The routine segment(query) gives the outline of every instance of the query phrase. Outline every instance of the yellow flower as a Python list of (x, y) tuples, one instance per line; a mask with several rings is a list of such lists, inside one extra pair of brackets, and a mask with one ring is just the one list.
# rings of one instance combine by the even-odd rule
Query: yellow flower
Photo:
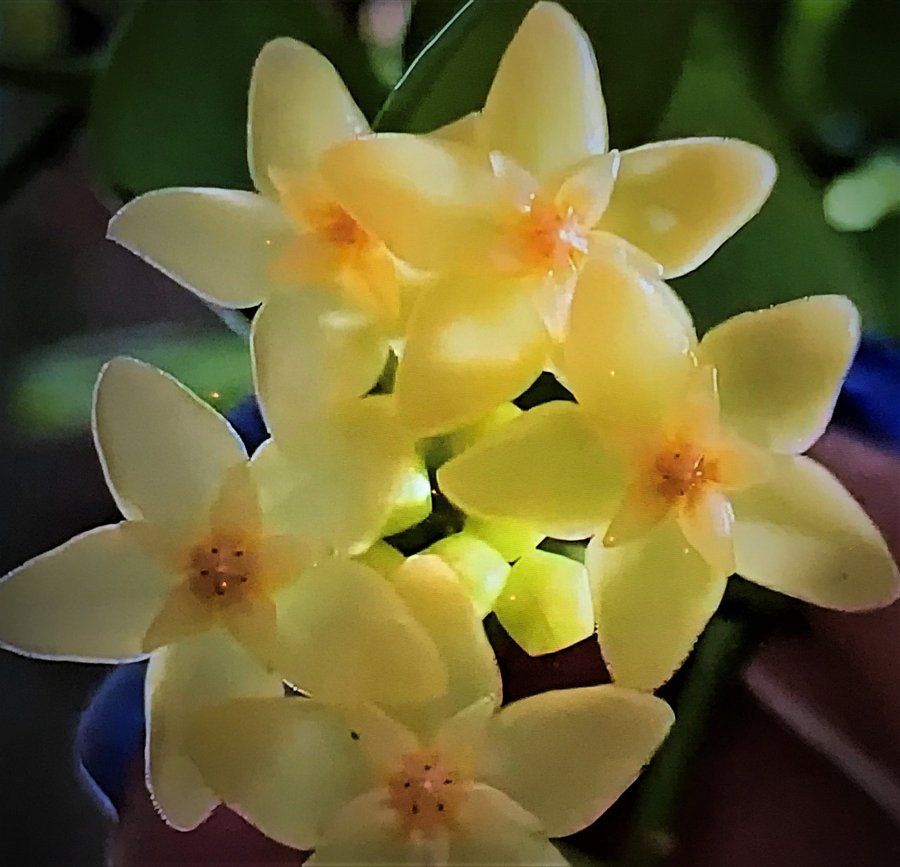
[[(347, 477), (310, 476), (299, 485), (310, 500), (303, 522), (284, 524), (284, 516), (265, 507), (274, 495), (260, 486), (255, 467), (228, 422), (165, 373), (131, 359), (116, 359), (104, 368), (97, 387), (94, 411), (94, 436), (107, 481), (125, 521), (85, 533), (27, 563), (0, 580), (0, 645), (15, 652), (42, 658), (106, 663), (151, 656), (147, 681), (149, 783), (158, 804), (172, 825), (193, 828), (216, 802), (183, 752), (184, 725), (199, 705), (238, 695), (280, 695), (282, 676), (325, 698), (357, 699), (359, 694), (406, 700), (441, 694), (446, 677), (434, 644), (382, 576), (365, 566), (323, 555), (349, 527), (347, 512), (360, 493)], [(352, 521), (384, 520), (356, 509)]]
[(827, 608), (857, 610), (887, 605), (898, 593), (898, 571), (878, 530), (841, 484), (819, 465), (801, 455), (823, 432), (858, 342), (859, 318), (850, 301), (838, 296), (813, 297), (734, 317), (713, 329), (699, 342), (667, 286), (600, 258), (587, 263), (573, 304), (571, 329), (562, 353), (563, 371), (580, 404), (554, 402), (534, 409), (446, 465), (439, 473), (440, 488), (460, 507), (482, 517), (501, 516), (521, 520), (553, 536), (578, 539), (597, 533), (586, 553), (602, 650), (617, 683), (644, 689), (656, 688), (679, 666), (720, 601), (732, 571), (767, 587)]
[(322, 171), (348, 208), (404, 261), (438, 274), (437, 283), (419, 295), (406, 328), (406, 346), (396, 379), (401, 412), (419, 433), (436, 433), (473, 420), (525, 389), (547, 364), (553, 340), (563, 337), (578, 275), (588, 253), (627, 261), (649, 273), (679, 276), (699, 265), (761, 208), (775, 179), (775, 166), (768, 153), (738, 140), (700, 138), (656, 143), (620, 153), (608, 150), (606, 112), (590, 41), (571, 16), (557, 4), (540, 2), (529, 12), (502, 59), (482, 112), (429, 136), (381, 135), (337, 144), (323, 156)]
[(281, 293), (301, 291), (311, 286), (328, 287), (338, 293), (342, 305), (369, 314), (381, 322), (391, 324), (401, 310), (398, 265), (381, 241), (364, 228), (349, 213), (318, 171), (321, 154), (331, 145), (369, 132), (368, 124), (330, 63), (311, 47), (286, 37), (265, 44), (254, 66), (249, 94), (248, 161), (256, 192), (207, 188), (174, 188), (151, 192), (125, 205), (110, 222), (108, 235), (199, 295), (226, 307), (250, 307)]
[(612, 685), (548, 692), (499, 708), (500, 694), (494, 658), (467, 598), (439, 559), (415, 557), (396, 573), (395, 585), (441, 646), (451, 682), (451, 699), (442, 701), (440, 712), (422, 716), (410, 708), (338, 707), (300, 699), (238, 699), (204, 711), (196, 717), (189, 750), (211, 786), (230, 805), (268, 835), (298, 849), (315, 849), (310, 864), (566, 864), (547, 838), (571, 834), (589, 824), (627, 788), (663, 740), (673, 719), (670, 708), (659, 699)]

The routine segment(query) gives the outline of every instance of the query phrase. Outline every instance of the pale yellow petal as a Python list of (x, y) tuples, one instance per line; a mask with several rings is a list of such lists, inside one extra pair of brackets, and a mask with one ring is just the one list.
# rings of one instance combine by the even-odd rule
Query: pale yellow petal
[(234, 640), (253, 656), (264, 669), (275, 672), (278, 653), (278, 630), (279, 626), (277, 609), (273, 601), (266, 595), (261, 594), (249, 595), (223, 611), (222, 623)]
[(487, 161), (478, 162), (465, 146), (426, 137), (392, 134), (344, 143), (328, 151), (322, 162), (323, 173), (343, 205), (401, 259), (417, 267), (451, 269), (457, 267), (459, 256), (493, 224), (492, 206), (497, 192)]
[(465, 589), (453, 571), (440, 557), (424, 554), (412, 557), (392, 575), (391, 584), (432, 639), (447, 670), (448, 686), (446, 693), (427, 705), (397, 706), (391, 714), (423, 737), (433, 734), (441, 723), (478, 700), (487, 697), (499, 704), (502, 688), (496, 660), (481, 623), (481, 617), (477, 614)]
[[(227, 633), (217, 630), (167, 647), (152, 654), (145, 686), (146, 713), (148, 722), (146, 751), (147, 783), (155, 803), (168, 823), (181, 830), (189, 830), (202, 822), (220, 800), (207, 785), (188, 752), (188, 738), (195, 715), (201, 708), (239, 697), (275, 697), (284, 694), (280, 678), (267, 674)], [(235, 733), (238, 743), (241, 736)]]
[(348, 867), (352, 865), (382, 865), (386, 867), (398, 867), (437, 863), (430, 857), (435, 841), (411, 841), (408, 834), (402, 833), (394, 809), (390, 807), (389, 792), (385, 787), (364, 793), (346, 804), (325, 824), (321, 840), (314, 854), (306, 863), (311, 867)]
[(437, 434), (479, 419), (502, 403), (516, 397), (534, 381), (546, 364), (549, 346), (547, 332), (524, 284), (519, 282), (486, 284), (479, 282), (448, 282), (434, 286), (420, 297), (408, 324), (406, 346), (398, 367), (395, 387), (399, 411), (407, 424), (419, 435)]
[(719, 490), (712, 489), (704, 492), (693, 501), (685, 504), (681, 509), (678, 516), (678, 524), (687, 541), (718, 573), (729, 575), (735, 571), (734, 541), (733, 536), (734, 514), (732, 506), (727, 495)]
[(390, 495), (391, 509), (386, 522), (380, 530), (380, 535), (386, 537), (399, 533), (418, 524), (430, 515), (432, 506), (432, 494), (431, 481), (424, 463), (411, 464), (396, 480), (395, 486)]
[(531, 528), (526, 523), (514, 519), (492, 518), (483, 519), (476, 516), (468, 516), (464, 525), (465, 532), (484, 540), (508, 562), (513, 562), (529, 551), (533, 550), (544, 539), (544, 534)]
[(144, 363), (127, 358), (116, 358), (103, 368), (96, 388), (93, 413), (94, 437), (108, 485), (121, 511), (129, 519), (144, 519), (164, 526), (191, 525), (202, 519), (216, 498), (227, 471), (246, 460), (244, 448), (236, 433), (224, 418), (170, 376)]
[(115, 214), (109, 224), (107, 236), (149, 263), (177, 282), (205, 299), (227, 307), (237, 308), (254, 306), (270, 296), (273, 286), (272, 268), (276, 253), (293, 238), (294, 230), (278, 204), (254, 193), (210, 188), (172, 188), (148, 193), (131, 201)]
[(478, 143), (478, 127), (480, 123), (480, 112), (471, 112), (456, 120), (451, 122), (427, 134), (430, 136), (448, 141), (476, 147)]
[(449, 499), (466, 512), (485, 518), (513, 518), (557, 538), (583, 538), (608, 520), (621, 496), (624, 474), (619, 459), (592, 430), (582, 408), (569, 402), (552, 402), (533, 409), (478, 442), (439, 470), (438, 479), (441, 489)]
[(319, 700), (348, 702), (402, 702), (427, 700), (444, 694), (447, 686), (446, 670), (434, 642), (399, 595), (380, 574), (355, 561), (334, 559), (308, 570), (294, 583), (275, 595), (279, 624), (277, 667), (286, 679)]
[(533, 656), (558, 651), (592, 635), (594, 631), (594, 619), (588, 575), (584, 566), (564, 556), (542, 551), (532, 551), (523, 555), (513, 567), (506, 584), (495, 605), (496, 614), (507, 633), (529, 654)]
[(341, 716), (320, 703), (297, 697), (275, 698), (241, 698), (203, 708), (195, 716), (186, 733), (187, 752), (216, 796), (269, 837), (296, 849), (311, 849), (317, 844), (321, 827), (342, 805), (375, 784), (359, 738)]
[(673, 504), (658, 492), (658, 475), (643, 472), (641, 468), (629, 484), (622, 500), (603, 536), (603, 544), (609, 548), (637, 540), (651, 532), (669, 513)]
[(143, 637), (142, 647), (146, 654), (168, 645), (207, 632), (219, 626), (216, 609), (206, 600), (201, 599), (191, 589), (185, 580), (171, 589), (155, 616), (149, 624)]
[(734, 535), (737, 572), (748, 579), (778, 591), (821, 606), (842, 610), (864, 610), (887, 605), (900, 594), (900, 577), (883, 537), (856, 501), (828, 471), (807, 457), (782, 456), (774, 463), (771, 477), (763, 484), (731, 494), (735, 515)]
[(507, 153), (542, 179), (574, 166), (590, 155), (605, 152), (607, 143), (607, 123), (597, 64), (589, 39), (571, 15), (555, 3), (541, 2), (531, 9), (503, 56), (486, 100), (479, 129), (487, 148)]
[(267, 425), (275, 436), (288, 441), (300, 435), (312, 420), (330, 411), (335, 404), (364, 395), (374, 386), (384, 367), (388, 352), (387, 341), (375, 324), (366, 316), (339, 308), (328, 294), (310, 289), (280, 292), (264, 306), (254, 319), (252, 330), (252, 350), (256, 390)]
[(613, 685), (604, 685), (546, 692), (510, 704), (496, 715), (489, 730), (490, 753), (486, 750), (485, 781), (502, 790), (540, 820), (548, 837), (566, 836), (584, 828), (606, 810), (638, 776), (663, 741), (675, 718), (668, 704), (655, 697)]
[(600, 223), (601, 228), (625, 238), (663, 265), (666, 277), (677, 277), (699, 266), (761, 209), (773, 186), (777, 172), (772, 156), (756, 146), (734, 139), (696, 138), (654, 143), (622, 152), (618, 175), (609, 206)]
[(718, 372), (721, 407), (724, 421), (745, 439), (779, 452), (800, 453), (809, 448), (823, 432), (830, 419), (841, 385), (856, 351), (860, 334), (859, 315), (852, 303), (842, 296), (826, 295), (807, 298), (736, 316), (714, 328), (703, 337), (698, 354), (704, 363), (715, 365)]
[(429, 546), (423, 553), (436, 555), (451, 568), (464, 587), (479, 617), (483, 618), (493, 609), (495, 601), (506, 583), (510, 570), (509, 564), (500, 553), (485, 541), (468, 532), (464, 531), (443, 538)]
[(354, 559), (373, 569), (386, 578), (390, 578), (396, 569), (403, 565), (405, 558), (401, 552), (389, 544), (383, 541), (379, 541)]
[(0, 647), (32, 657), (91, 662), (125, 661), (142, 657), (145, 653), (142, 642), (145, 632), (162, 605), (173, 582), (163, 562), (147, 555), (132, 524), (124, 523), (92, 530), (75, 537), (59, 547), (29, 561), (0, 580)]
[(561, 212), (572, 211), (577, 215), (579, 223), (583, 226), (589, 228), (595, 225), (607, 208), (613, 189), (618, 170), (619, 158), (618, 151), (590, 157), (577, 166), (572, 174), (568, 175), (555, 196), (555, 204)]
[(569, 334), (563, 350), (563, 371), (578, 400), (607, 424), (618, 427), (655, 425), (681, 387), (693, 366), (692, 352), (696, 344), (695, 332), (673, 309), (668, 286), (606, 257), (590, 257), (586, 263), (579, 279), (572, 306)]
[(728, 576), (714, 571), (686, 541), (674, 521), (665, 521), (651, 533), (633, 542), (610, 548), (604, 547), (598, 538), (588, 545), (586, 563), (591, 577), (600, 646), (613, 678), (618, 685), (649, 691), (667, 681), (690, 652), (696, 640), (721, 601)]
[(360, 554), (378, 539), (410, 470), (420, 466), (412, 435), (398, 422), (390, 396), (375, 396), (347, 404), (307, 427), (295, 437), (266, 445), (254, 455), (253, 464), (260, 486), (268, 521), (285, 533), (295, 533), (322, 542), (342, 552)]
[(248, 131), (248, 162), (256, 188), (266, 195), (276, 195), (270, 174), (272, 170), (306, 174), (315, 171), (322, 153), (332, 144), (370, 132), (368, 124), (331, 63), (311, 46), (286, 37), (267, 42), (255, 62), (250, 85)]
[(537, 819), (507, 794), (484, 783), (475, 783), (460, 804), (456, 827), (449, 836), (449, 854), (446, 863), (455, 867), (474, 867), (478, 865), (496, 865), (524, 867), (564, 867), (568, 863), (547, 838), (548, 834)]

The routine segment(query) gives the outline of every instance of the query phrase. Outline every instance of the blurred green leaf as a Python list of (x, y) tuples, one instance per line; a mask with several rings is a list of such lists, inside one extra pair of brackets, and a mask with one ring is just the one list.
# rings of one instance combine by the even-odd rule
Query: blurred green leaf
[(853, 236), (839, 233), (826, 224), (821, 206), (823, 192), (806, 172), (786, 131), (775, 122), (753, 90), (739, 40), (712, 14), (699, 19), (689, 51), (692, 62), (687, 64), (660, 130), (660, 138), (693, 135), (720, 135), (740, 137), (769, 149), (777, 159), (780, 174), (773, 194), (761, 212), (702, 267), (673, 284), (689, 305), (701, 331), (739, 312), (807, 295), (833, 292), (848, 295), (859, 305), (867, 328), (900, 334), (900, 303), (895, 280), (883, 280), (873, 269)]
[(840, 231), (865, 231), (871, 229), (890, 213), (900, 212), (900, 155), (893, 153), (882, 153), (874, 156), (856, 169), (837, 178), (826, 191), (823, 204), (826, 218), (830, 225)]
[(93, 157), (103, 179), (112, 187), (134, 194), (172, 185), (206, 185), (248, 189), (251, 185), (245, 156), (247, 91), (253, 62), (264, 43), (277, 36), (291, 36), (313, 45), (333, 62), (363, 110), (371, 117), (382, 102), (385, 90), (371, 68), (364, 45), (355, 35), (342, 31), (340, 20), (328, 17), (318, 3), (307, 0), (218, 0), (214, 2), (168, 2), (144, 0), (124, 23), (113, 45), (109, 63), (96, 88), (90, 128)]
[[(678, 77), (696, 4), (693, 0), (563, 0), (562, 4), (579, 20), (593, 43), (603, 79), (613, 146), (626, 147), (646, 141), (661, 116)], [(426, 132), (482, 107), (500, 58), (534, 0), (470, 0), (422, 50), (388, 99), (377, 121), (378, 129)], [(409, 36), (412, 46), (425, 39), (440, 19), (452, 13), (459, 0), (422, 0), (414, 7)]]
[(118, 355), (129, 355), (153, 364), (170, 373), (221, 412), (225, 412), (253, 389), (247, 342), (228, 332), (201, 334), (172, 334), (172, 328), (150, 327), (68, 340), (24, 359), (14, 377), (12, 408), (14, 418), (23, 428), (38, 434), (63, 434), (87, 427), (90, 422), (93, 389), (99, 372), (105, 362)]
[(52, 55), (60, 49), (66, 39), (68, 26), (66, 13), (60, 0), (0, 0), (0, 55), (4, 60), (37, 61)]

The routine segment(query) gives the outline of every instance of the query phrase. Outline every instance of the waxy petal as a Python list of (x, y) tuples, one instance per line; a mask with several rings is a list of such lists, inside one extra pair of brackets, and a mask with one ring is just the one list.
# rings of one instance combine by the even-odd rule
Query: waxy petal
[(319, 845), (306, 863), (311, 867), (346, 867), (350, 865), (381, 865), (385, 867), (446, 862), (431, 857), (437, 844), (441, 853), (446, 850), (446, 841), (429, 839), (413, 842), (400, 829), (396, 814), (389, 802), (389, 792), (385, 787), (366, 792), (344, 805), (325, 825)]
[(676, 311), (669, 287), (659, 280), (651, 279), (608, 257), (592, 257), (585, 263), (573, 300), (568, 338), (563, 349), (563, 373), (579, 401), (606, 424), (621, 428), (656, 424), (684, 383), (693, 367), (692, 352), (697, 342), (693, 330)]
[(143, 635), (164, 602), (173, 582), (163, 562), (149, 555), (141, 543), (140, 527), (128, 522), (89, 531), (29, 561), (0, 580), (0, 647), (32, 657), (87, 662), (111, 662), (132, 660), (144, 656)]
[(505, 401), (511, 400), (527, 388), (545, 367), (549, 349), (548, 336), (542, 320), (528, 294), (518, 282), (485, 285), (460, 281), (437, 284), (420, 297), (408, 324), (406, 346), (397, 371), (395, 390), (399, 411), (406, 424), (419, 435), (437, 434), (479, 419)]
[(823, 607), (851, 611), (881, 607), (896, 599), (900, 590), (900, 575), (881, 534), (853, 497), (825, 468), (805, 457), (783, 456), (774, 462), (771, 476), (765, 483), (731, 494), (735, 515), (735, 538), (736, 570), (744, 577), (769, 588)]
[(607, 143), (607, 121), (597, 65), (590, 40), (571, 15), (555, 3), (542, 2), (535, 5), (527, 15), (503, 56), (486, 100), (479, 131), (486, 149), (504, 152), (542, 179), (557, 175), (592, 155), (605, 152)]
[(205, 706), (216, 704), (238, 697), (274, 697), (284, 694), (280, 678), (269, 674), (224, 631), (218, 630), (164, 648), (151, 657), (144, 689), (148, 724), (146, 750), (147, 784), (155, 803), (169, 824), (181, 830), (193, 829), (205, 819), (220, 800), (205, 783), (200, 771), (188, 754), (188, 745), (196, 713)]
[(274, 285), (273, 264), (277, 254), (294, 236), (294, 229), (278, 204), (262, 196), (250, 192), (203, 188), (171, 188), (148, 193), (131, 201), (115, 214), (109, 224), (107, 236), (148, 262), (174, 280), (203, 298), (226, 307), (240, 308), (254, 306), (270, 296)]
[(448, 565), (464, 587), (479, 618), (483, 618), (493, 610), (495, 602), (506, 582), (510, 572), (510, 566), (501, 554), (484, 540), (469, 532), (461, 532), (440, 539), (422, 552), (435, 555)]
[(686, 539), (717, 572), (728, 575), (735, 571), (735, 562), (733, 532), (734, 516), (733, 509), (727, 495), (722, 491), (714, 489), (706, 491), (693, 502), (685, 505), (678, 516), (678, 523)]
[(758, 212), (769, 195), (777, 173), (773, 158), (762, 149), (739, 140), (708, 138), (697, 138), (654, 143), (622, 152), (618, 175), (609, 206), (600, 223), (600, 228), (621, 236), (662, 264), (666, 277), (677, 277), (696, 268)]
[(191, 527), (205, 518), (219, 492), (227, 471), (246, 460), (246, 454), (238, 436), (225, 419), (169, 375), (149, 365), (127, 358), (118, 358), (105, 365), (96, 388), (93, 413), (94, 436), (108, 485), (121, 511), (127, 518), (142, 519), (162, 525)]
[(539, 865), (543, 867), (564, 867), (569, 863), (547, 839), (548, 835), (538, 819), (503, 791), (481, 783), (475, 783), (461, 802), (456, 827), (449, 835), (449, 853), (445, 864), (469, 867), (473, 865), (495, 865), (505, 867), (509, 865)]
[(271, 171), (287, 171), (300, 175), (314, 172), (322, 154), (331, 145), (369, 132), (369, 125), (331, 63), (311, 46), (286, 37), (271, 40), (263, 47), (255, 63), (250, 84), (248, 134), (248, 161), (255, 186), (263, 194), (275, 197), (276, 191), (271, 179)]
[(297, 697), (243, 698), (205, 708), (197, 713), (187, 735), (188, 753), (217, 797), (269, 837), (300, 850), (315, 848), (322, 825), (346, 803), (375, 784), (360, 741), (346, 720), (323, 704)]
[(389, 134), (345, 143), (330, 149), (321, 162), (323, 173), (343, 204), (360, 222), (381, 239), (395, 255), (416, 267), (447, 270), (458, 266), (460, 257), (473, 243), (484, 240), (484, 235), (493, 225), (493, 204), (498, 191), (486, 160), (477, 163), (472, 153), (463, 146), (433, 138), (399, 134)]
[(715, 366), (718, 373), (721, 409), (724, 421), (744, 439), (778, 452), (800, 453), (808, 449), (822, 434), (829, 421), (842, 383), (858, 346), (860, 331), (859, 314), (851, 302), (842, 296), (824, 295), (793, 301), (763, 310), (740, 314), (715, 327), (703, 337), (698, 352), (701, 362)]
[(587, 826), (608, 808), (636, 778), (663, 741), (675, 717), (667, 704), (656, 697), (611, 685), (549, 691), (509, 704), (494, 717), (489, 728), (485, 781), (496, 786), (537, 817), (550, 837), (566, 836)]
[(437, 475), (441, 489), (460, 509), (484, 518), (499, 517), (516, 519), (557, 538), (584, 538), (609, 518), (621, 494), (622, 468), (616, 455), (605, 446), (590, 426), (584, 411), (577, 405), (566, 402), (552, 402), (535, 408), (479, 441), (469, 449), (443, 466)]
[(600, 646), (613, 678), (618, 685), (651, 691), (666, 681), (686, 658), (706, 624), (720, 603), (726, 585), (727, 575), (715, 571), (685, 539), (674, 521), (667, 520), (643, 538), (615, 547), (604, 547), (600, 539), (593, 540), (588, 547), (586, 562), (591, 577)]
[(447, 673), (434, 642), (399, 595), (380, 574), (355, 561), (335, 559), (308, 570), (293, 584), (277, 594), (274, 599), (278, 609), (279, 637), (278, 670), (291, 682), (321, 701), (347, 702), (407, 702), (428, 700), (442, 695), (447, 689)]
[(502, 693), (499, 669), (481, 623), (465, 589), (451, 568), (438, 556), (425, 554), (412, 557), (392, 575), (391, 584), (432, 639), (447, 670), (448, 688), (444, 695), (425, 706), (398, 707), (392, 715), (400, 719), (424, 739), (433, 734), (442, 722), (482, 698), (491, 697), (499, 704)]
[(316, 420), (294, 437), (269, 442), (254, 455), (253, 467), (260, 485), (268, 520), (286, 534), (297, 533), (345, 553), (360, 554), (378, 539), (411, 469), (420, 466), (412, 435), (398, 422), (390, 396), (374, 396), (339, 407), (326, 418)]
[(555, 197), (555, 205), (563, 213), (570, 209), (578, 216), (580, 224), (587, 228), (593, 228), (607, 208), (613, 189), (618, 170), (619, 158), (618, 152), (612, 152), (591, 157), (582, 162), (576, 169), (561, 185)]
[(496, 614), (507, 633), (530, 655), (540, 655), (564, 649), (593, 634), (594, 619), (589, 582), (585, 566), (561, 555), (536, 550), (525, 553), (513, 566), (506, 584), (495, 605)]
[(334, 405), (364, 395), (374, 386), (384, 367), (388, 352), (387, 340), (372, 321), (363, 315), (340, 309), (328, 295), (311, 290), (279, 293), (256, 314), (252, 328), (252, 344), (255, 384), (264, 418), (273, 435), (289, 443), (301, 435), (315, 419), (330, 412)]

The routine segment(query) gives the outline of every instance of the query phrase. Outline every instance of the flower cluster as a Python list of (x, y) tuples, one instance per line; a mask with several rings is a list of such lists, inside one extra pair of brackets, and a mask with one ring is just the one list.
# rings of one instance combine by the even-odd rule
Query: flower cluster
[[(93, 427), (98, 453), (123, 521), (82, 534), (6, 576), (0, 584), (0, 643), (12, 651), (43, 658), (104, 662), (147, 658), (147, 783), (162, 816), (176, 828), (192, 829), (223, 801), (276, 840), (313, 853), (311, 864), (565, 864), (549, 841), (589, 825), (634, 780), (666, 736), (673, 712), (651, 693), (674, 674), (717, 607), (732, 573), (810, 603), (847, 611), (885, 605), (898, 594), (898, 572), (878, 531), (836, 479), (802, 454), (822, 434), (858, 342), (856, 309), (842, 296), (814, 297), (736, 316), (698, 338), (688, 310), (665, 281), (696, 268), (762, 207), (777, 174), (770, 155), (746, 142), (699, 137), (610, 151), (598, 70), (586, 35), (563, 8), (543, 1), (531, 10), (503, 57), (482, 111), (426, 135), (373, 133), (327, 59), (290, 38), (268, 43), (256, 62), (249, 91), (248, 157), (256, 192), (191, 188), (159, 190), (132, 201), (112, 218), (109, 235), (203, 298), (228, 307), (253, 308), (252, 347), (256, 392), (271, 438), (250, 457), (227, 421), (165, 373), (128, 358), (109, 362), (96, 385)], [(596, 634), (614, 684), (541, 693), (504, 706), (497, 665), (480, 620), (491, 611), (527, 653), (544, 655)], [(407, 557), (384, 540), (427, 520), (437, 498), (461, 520), (455, 531)], [(522, 411), (512, 403), (542, 375), (554, 377), (559, 398)], [(546, 538), (588, 541), (584, 563), (542, 549)]]

